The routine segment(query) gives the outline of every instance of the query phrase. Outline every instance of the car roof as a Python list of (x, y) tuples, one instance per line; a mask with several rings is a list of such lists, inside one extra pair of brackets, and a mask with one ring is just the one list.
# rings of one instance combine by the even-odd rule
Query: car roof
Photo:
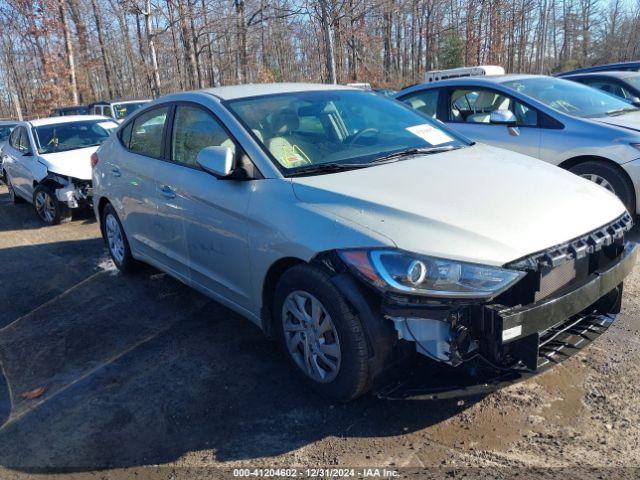
[(357, 88), (341, 85), (310, 83), (267, 83), (265, 84), (251, 84), (228, 86), (205, 89), (200, 91), (215, 96), (222, 100), (229, 100), (259, 96), (266, 95), (311, 91), (336, 90), (348, 90), (363, 91)]
[(563, 77), (572, 74), (592, 72), (597, 72), (612, 71), (621, 68), (626, 70), (630, 68), (636, 69), (640, 68), (640, 61), (631, 61), (612, 63), (595, 66), (579, 68), (574, 70), (562, 72), (555, 75), (559, 77)]
[(5, 126), (9, 125), (10, 126), (16, 125), (20, 122), (16, 120), (0, 120), (0, 126)]
[(579, 73), (566, 75), (561, 78), (577, 78), (600, 77), (607, 77), (607, 76), (621, 79), (626, 78), (640, 76), (640, 72), (636, 71), (601, 71), (597, 72), (593, 72)]
[(78, 122), (96, 120), (110, 121), (113, 122), (113, 119), (101, 116), (91, 115), (73, 115), (71, 116), (67, 116), (51, 117), (39, 119), (32, 120), (28, 122), (35, 127), (50, 125)]
[(533, 78), (554, 78), (543, 75), (517, 74), (509, 74), (505, 75), (495, 75), (477, 76), (461, 77), (418, 84), (407, 88), (399, 92), (395, 97), (401, 97), (407, 93), (428, 88), (433, 88), (447, 86), (463, 86), (467, 85), (482, 86), (490, 86), (507, 82)]

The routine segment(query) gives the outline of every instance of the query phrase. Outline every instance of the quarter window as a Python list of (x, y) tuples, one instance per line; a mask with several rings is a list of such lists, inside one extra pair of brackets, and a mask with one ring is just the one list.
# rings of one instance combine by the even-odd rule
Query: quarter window
[(129, 144), (128, 148), (133, 152), (142, 155), (159, 159), (162, 155), (163, 145), (163, 136), (164, 128), (168, 111), (168, 107), (159, 107), (142, 114), (134, 120)]
[(207, 147), (214, 146), (228, 146), (235, 154), (235, 145), (229, 135), (215, 118), (204, 110), (198, 107), (179, 105), (176, 110), (173, 126), (171, 159), (175, 162), (186, 166), (197, 167), (196, 159), (200, 151)]

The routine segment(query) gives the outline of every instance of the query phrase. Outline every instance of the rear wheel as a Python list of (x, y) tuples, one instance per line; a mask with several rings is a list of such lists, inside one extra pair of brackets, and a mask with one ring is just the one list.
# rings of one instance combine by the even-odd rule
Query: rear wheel
[(359, 319), (351, 310), (342, 295), (331, 282), (327, 274), (317, 268), (307, 265), (298, 265), (285, 272), (278, 283), (274, 299), (273, 310), (276, 326), (284, 351), (296, 369), (313, 389), (326, 398), (335, 401), (349, 401), (367, 392), (370, 387), (370, 378), (367, 343), (363, 327)]
[(101, 220), (103, 236), (108, 248), (111, 257), (114, 263), (119, 270), (125, 273), (132, 271), (136, 267), (136, 262), (132, 255), (124, 230), (115, 210), (111, 204), (107, 204), (103, 211)]
[(33, 204), (37, 215), (46, 225), (54, 225), (70, 221), (72, 217), (71, 210), (64, 204), (58, 200), (50, 187), (43, 185), (38, 185), (35, 189), (33, 195)]
[(635, 214), (635, 197), (633, 187), (623, 173), (619, 171), (616, 167), (601, 161), (588, 161), (570, 168), (570, 171), (580, 176), (597, 184), (618, 196), (630, 213)]

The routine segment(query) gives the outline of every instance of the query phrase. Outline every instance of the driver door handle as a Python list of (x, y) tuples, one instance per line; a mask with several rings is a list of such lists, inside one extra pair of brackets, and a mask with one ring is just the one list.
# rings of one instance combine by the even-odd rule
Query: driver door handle
[(122, 174), (121, 173), (120, 169), (116, 167), (113, 167), (111, 171), (113, 176), (116, 177), (121, 177)]

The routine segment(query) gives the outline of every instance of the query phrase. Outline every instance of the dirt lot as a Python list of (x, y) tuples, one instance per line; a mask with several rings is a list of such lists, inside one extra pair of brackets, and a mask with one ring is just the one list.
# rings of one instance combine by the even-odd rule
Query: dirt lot
[(0, 478), (67, 472), (90, 478), (142, 476), (175, 477), (214, 474), (219, 471), (205, 467), (355, 467), (426, 468), (435, 476), (508, 475), (516, 468), (540, 467), (539, 475), (585, 478), (586, 472), (601, 478), (640, 475), (640, 434), (640, 298), (640, 268), (626, 285), (624, 310), (612, 328), (586, 350), (552, 370), (530, 380), (480, 398), (446, 401), (390, 402), (368, 397), (347, 405), (328, 405), (300, 385), (276, 348), (251, 323), (150, 267), (128, 278), (117, 273), (108, 259), (96, 224), (89, 216), (58, 227), (41, 228), (29, 205), (11, 206), (4, 187), (0, 187), (0, 426)]

